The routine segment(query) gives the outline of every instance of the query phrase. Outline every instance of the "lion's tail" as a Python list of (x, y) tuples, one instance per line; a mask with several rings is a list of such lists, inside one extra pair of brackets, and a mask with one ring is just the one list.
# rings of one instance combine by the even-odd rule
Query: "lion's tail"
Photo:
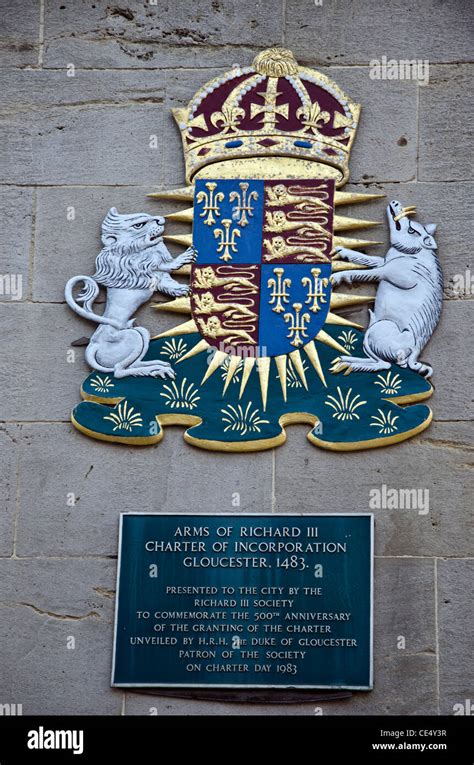
[(76, 277), (76, 280), (80, 278), (84, 285), (83, 288), (77, 297), (77, 301), (82, 304), (86, 311), (92, 311), (92, 306), (99, 293), (99, 286), (93, 278), (89, 277)]
[[(82, 317), (100, 324), (107, 324), (119, 328), (119, 324), (94, 312), (92, 309), (93, 304), (99, 293), (99, 286), (95, 280), (89, 276), (79, 275), (68, 280), (65, 289), (65, 299), (70, 308)], [(73, 294), (74, 288), (82, 282), (83, 287), (76, 300)]]

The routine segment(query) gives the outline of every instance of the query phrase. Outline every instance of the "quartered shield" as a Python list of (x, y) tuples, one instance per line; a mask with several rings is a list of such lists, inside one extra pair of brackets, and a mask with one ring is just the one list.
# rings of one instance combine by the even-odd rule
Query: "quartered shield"
[(197, 251), (197, 258), (191, 273), (191, 307), (194, 320), (202, 337), (211, 345), (224, 352), (244, 357), (273, 357), (291, 353), (313, 340), (321, 329), (326, 319), (330, 302), (331, 254), (333, 247), (334, 180), (312, 180), (198, 179), (195, 185), (193, 233), (193, 244)]

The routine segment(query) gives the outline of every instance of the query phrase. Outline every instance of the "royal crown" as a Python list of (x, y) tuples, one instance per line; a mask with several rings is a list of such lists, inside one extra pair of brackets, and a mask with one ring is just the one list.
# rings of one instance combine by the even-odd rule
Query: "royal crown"
[(337, 85), (324, 75), (314, 70), (299, 66), (290, 50), (271, 48), (258, 54), (251, 67), (242, 68), (236, 65), (228, 72), (211, 80), (199, 90), (186, 108), (175, 108), (173, 113), (181, 132), (185, 157), (187, 182), (191, 182), (195, 175), (207, 165), (246, 158), (284, 157), (315, 162), (325, 167), (325, 176), (334, 177), (338, 186), (347, 181), (350, 150), (354, 139), (361, 107), (351, 101)]

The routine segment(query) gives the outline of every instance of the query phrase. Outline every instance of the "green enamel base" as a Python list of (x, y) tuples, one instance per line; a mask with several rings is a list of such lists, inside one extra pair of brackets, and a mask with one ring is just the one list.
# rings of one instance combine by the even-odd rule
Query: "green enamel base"
[[(341, 353), (315, 341), (327, 385), (323, 385), (306, 355), (302, 352), (308, 387), (306, 391), (294, 369), (290, 374), (287, 384), (287, 402), (283, 397), (275, 363), (271, 363), (266, 411), (263, 407), (259, 377), (254, 366), (241, 399), (239, 395), (242, 369), (238, 369), (224, 396), (223, 391), (226, 369), (222, 366), (201, 386), (210, 356), (204, 352), (177, 364), (178, 360), (201, 339), (198, 333), (152, 340), (146, 359), (161, 359), (171, 362), (176, 372), (176, 380), (147, 377), (116, 379), (111, 375), (94, 372), (83, 382), (82, 393), (86, 400), (76, 406), (71, 417), (74, 425), (85, 434), (99, 439), (135, 445), (145, 445), (160, 442), (165, 424), (181, 424), (187, 427), (184, 438), (197, 447), (226, 451), (255, 451), (274, 447), (286, 441), (285, 424), (305, 422), (312, 426), (307, 438), (317, 446), (334, 450), (350, 450), (378, 447), (410, 438), (425, 429), (432, 419), (430, 407), (415, 402), (428, 398), (433, 391), (431, 384), (414, 372), (394, 366), (388, 372), (370, 373), (332, 374), (329, 370), (334, 360)], [(363, 334), (357, 330), (325, 325), (325, 331), (344, 346), (349, 332), (351, 344), (347, 351), (351, 356), (363, 355), (362, 346)]]

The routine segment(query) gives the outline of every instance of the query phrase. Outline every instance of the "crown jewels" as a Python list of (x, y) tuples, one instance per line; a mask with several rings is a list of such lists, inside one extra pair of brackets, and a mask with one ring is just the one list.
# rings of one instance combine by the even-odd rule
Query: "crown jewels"
[(212, 80), (199, 90), (186, 108), (176, 108), (173, 112), (182, 136), (188, 183), (205, 166), (218, 162), (248, 158), (283, 156), (318, 163), (325, 166), (325, 176), (334, 177), (338, 186), (348, 181), (348, 161), (359, 118), (360, 106), (351, 101), (338, 86), (324, 75), (312, 69), (300, 67), (289, 50), (271, 47), (257, 55), (251, 67), (242, 68), (236, 65), (228, 72)]

